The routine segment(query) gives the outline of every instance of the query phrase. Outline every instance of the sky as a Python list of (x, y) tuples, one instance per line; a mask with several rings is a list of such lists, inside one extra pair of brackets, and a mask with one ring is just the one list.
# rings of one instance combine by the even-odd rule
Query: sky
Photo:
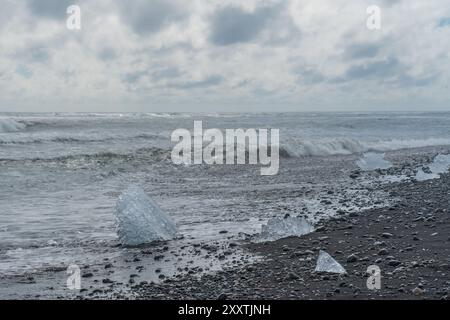
[[(446, 0), (245, 0), (0, 0), (0, 111), (21, 112), (136, 112), (140, 111), (175, 112), (210, 112), (334, 111), (450, 111), (450, 2)], [(69, 15), (66, 11), (70, 5), (78, 5), (81, 11), (81, 30), (69, 30), (66, 25)], [(375, 4), (380, 10), (380, 29), (367, 28), (367, 8)]]

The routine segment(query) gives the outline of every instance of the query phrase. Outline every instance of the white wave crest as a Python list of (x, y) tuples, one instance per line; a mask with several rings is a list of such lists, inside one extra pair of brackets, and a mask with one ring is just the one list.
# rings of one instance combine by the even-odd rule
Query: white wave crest
[(22, 123), (12, 119), (8, 118), (0, 118), (0, 133), (13, 132), (17, 132), (22, 130), (25, 129), (26, 125)]
[(282, 146), (282, 149), (290, 155), (295, 157), (304, 156), (320, 156), (343, 155), (347, 155), (359, 153), (374, 152), (383, 152), (396, 150), (416, 148), (445, 145), (450, 145), (450, 139), (442, 138), (414, 139), (398, 139), (371, 141), (359, 141), (355, 139), (347, 138), (324, 138), (324, 139), (297, 141), (290, 141)]

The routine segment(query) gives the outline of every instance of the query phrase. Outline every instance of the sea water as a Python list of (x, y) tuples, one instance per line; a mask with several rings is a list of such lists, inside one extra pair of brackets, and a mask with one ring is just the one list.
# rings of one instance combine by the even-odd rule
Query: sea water
[[(351, 172), (358, 169), (357, 162), (367, 152), (383, 154), (386, 159), (396, 158), (397, 162), (427, 147), (423, 152), (436, 154), (433, 148), (450, 145), (450, 113), (306, 113), (202, 114), (180, 113), (79, 113), (27, 114), (5, 113), (0, 115), (0, 276), (38, 273), (56, 266), (63, 268), (73, 263), (94, 265), (106, 259), (123, 255), (115, 223), (116, 204), (121, 193), (131, 184), (138, 184), (155, 203), (174, 220), (182, 239), (171, 240), (174, 247), (186, 242), (228, 241), (259, 233), (269, 219), (281, 218), (286, 214), (295, 217), (302, 215), (313, 221), (320, 215), (331, 215), (339, 210), (360, 211), (370, 207), (387, 205), (389, 200), (382, 191), (367, 190), (365, 180), (348, 178)], [(271, 128), (280, 129), (280, 170), (276, 176), (260, 176), (258, 166), (243, 165), (191, 166), (174, 165), (169, 157), (172, 147), (170, 136), (174, 129), (192, 127), (194, 120), (202, 120), (204, 129)], [(341, 197), (351, 199), (343, 204)], [(324, 194), (330, 199), (323, 202)]]

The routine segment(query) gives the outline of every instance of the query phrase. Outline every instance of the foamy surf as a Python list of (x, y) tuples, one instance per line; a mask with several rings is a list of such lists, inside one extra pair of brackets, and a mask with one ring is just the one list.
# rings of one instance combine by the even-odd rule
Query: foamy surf
[(309, 139), (305, 138), (304, 140), (297, 139), (293, 142), (292, 138), (288, 143), (283, 144), (280, 150), (283, 150), (292, 157), (309, 156), (323, 156), (344, 155), (348, 155), (360, 153), (375, 152), (382, 152), (426, 147), (450, 145), (450, 139), (444, 138), (412, 139), (396, 139), (371, 141), (367, 140), (359, 140), (348, 138), (335, 138)]
[(26, 125), (25, 124), (9, 118), (0, 118), (0, 133), (16, 132), (24, 130), (26, 127)]

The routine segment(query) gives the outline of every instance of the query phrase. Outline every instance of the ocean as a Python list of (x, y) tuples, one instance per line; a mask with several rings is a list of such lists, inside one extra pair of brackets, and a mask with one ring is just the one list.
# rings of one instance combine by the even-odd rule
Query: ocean
[[(0, 113), (0, 279), (12, 279), (17, 276), (39, 274), (55, 268), (65, 269), (69, 264), (100, 265), (106, 260), (127, 261), (133, 248), (120, 247), (115, 227), (116, 202), (121, 192), (131, 184), (140, 185), (177, 224), (179, 238), (168, 243), (170, 248), (199, 243), (228, 243), (248, 238), (260, 231), (269, 218), (301, 215), (313, 222), (335, 215), (340, 211), (351, 212), (379, 206), (387, 206), (395, 200), (381, 187), (374, 187), (401, 180), (403, 175), (401, 164), (409, 159), (428, 159), (439, 153), (445, 153), (450, 145), (450, 113), (389, 113), (219, 113), (215, 114), (175, 113)], [(192, 131), (194, 120), (202, 120), (204, 129), (271, 128), (280, 130), (280, 169), (276, 176), (260, 176), (258, 165), (174, 165), (170, 157), (172, 146), (170, 136), (174, 129), (185, 128)], [(356, 179), (349, 176), (360, 169), (357, 163), (364, 153), (381, 153), (400, 170), (386, 179), (375, 173)], [(194, 258), (194, 264), (207, 265), (209, 270), (216, 270), (233, 263), (233, 259), (219, 259), (204, 262)], [(164, 263), (173, 266), (174, 275), (186, 262), (176, 259)]]

